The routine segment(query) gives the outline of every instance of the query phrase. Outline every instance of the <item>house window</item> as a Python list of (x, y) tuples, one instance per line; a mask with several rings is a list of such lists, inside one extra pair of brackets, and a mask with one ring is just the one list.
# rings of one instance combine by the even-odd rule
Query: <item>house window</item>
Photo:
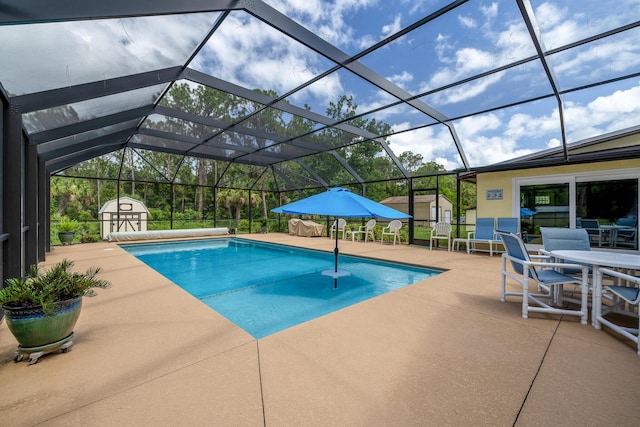
[(569, 227), (570, 221), (570, 196), (569, 198), (570, 187), (568, 183), (555, 184), (553, 183), (544, 184), (522, 185), (520, 188), (520, 208), (524, 208), (521, 212), (521, 230), (527, 234), (529, 238), (540, 237), (540, 227)]
[(587, 224), (595, 226), (597, 230), (590, 230), (592, 241), (600, 247), (634, 249), (638, 248), (637, 234), (638, 230), (638, 179), (625, 179), (621, 180), (593, 181), (576, 182), (576, 226), (582, 226), (587, 227), (582, 224), (583, 219), (597, 220), (597, 222), (587, 220)]
[(520, 209), (522, 230), (527, 232), (530, 242), (542, 244), (539, 227), (581, 227), (581, 219), (597, 219), (601, 227), (601, 236), (596, 246), (614, 249), (638, 249), (638, 183), (640, 176), (637, 170), (608, 171), (570, 175), (543, 176), (534, 178), (514, 178), (514, 210)]
[(617, 219), (627, 217), (637, 217), (638, 211), (638, 180), (632, 179), (627, 179), (623, 180), (594, 181), (576, 182), (576, 218), (597, 218), (601, 222), (610, 224), (615, 223)]

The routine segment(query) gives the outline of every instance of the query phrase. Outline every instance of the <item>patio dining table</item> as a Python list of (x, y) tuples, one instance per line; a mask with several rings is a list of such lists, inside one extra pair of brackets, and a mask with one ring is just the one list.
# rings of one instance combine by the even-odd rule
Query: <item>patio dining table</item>
[(601, 267), (609, 267), (623, 269), (640, 270), (640, 255), (610, 251), (565, 250), (555, 250), (550, 253), (556, 258), (584, 264), (588, 264), (592, 266), (593, 287), (592, 306), (592, 326), (597, 329), (601, 328), (598, 318), (601, 316), (602, 284), (599, 279), (598, 270)]
[(609, 245), (615, 248), (617, 241), (618, 231), (626, 231), (635, 230), (635, 227), (628, 226), (622, 225), (609, 224), (607, 225), (600, 225), (601, 231), (606, 231), (609, 235)]

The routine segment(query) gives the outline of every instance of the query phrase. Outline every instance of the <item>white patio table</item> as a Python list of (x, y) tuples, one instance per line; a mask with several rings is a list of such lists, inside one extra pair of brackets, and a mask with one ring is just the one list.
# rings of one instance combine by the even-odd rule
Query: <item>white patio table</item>
[(600, 225), (601, 230), (609, 233), (609, 246), (614, 247), (617, 245), (617, 241), (618, 231), (622, 231), (633, 230), (636, 228), (635, 227), (619, 225)]
[(592, 326), (597, 329), (601, 328), (600, 323), (598, 319), (601, 315), (602, 284), (598, 278), (598, 269), (601, 267), (610, 267), (636, 270), (640, 270), (640, 255), (610, 251), (561, 250), (553, 250), (550, 254), (559, 259), (563, 259), (569, 261), (592, 265), (593, 288), (592, 305)]

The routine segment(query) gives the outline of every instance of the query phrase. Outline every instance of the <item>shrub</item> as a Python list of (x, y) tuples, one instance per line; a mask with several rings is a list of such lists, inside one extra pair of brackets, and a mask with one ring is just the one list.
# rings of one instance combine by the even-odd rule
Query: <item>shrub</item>
[(249, 221), (245, 219), (243, 219), (239, 221), (238, 226), (238, 231), (247, 232), (249, 231)]
[(61, 217), (61, 219), (58, 225), (57, 224), (57, 229), (58, 233), (66, 233), (73, 232), (77, 231), (79, 224), (77, 221), (69, 219), (70, 218), (65, 217)]

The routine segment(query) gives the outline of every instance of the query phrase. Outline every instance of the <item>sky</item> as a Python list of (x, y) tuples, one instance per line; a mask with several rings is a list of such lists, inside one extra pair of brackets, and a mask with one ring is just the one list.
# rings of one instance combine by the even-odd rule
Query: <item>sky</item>
[[(535, 55), (535, 49), (515, 0), (485, 1), (473, 0), (419, 27), (379, 49), (362, 56), (359, 62), (449, 119), (471, 166), (484, 166), (560, 145), (559, 106), (540, 61), (530, 61), (509, 69), (442, 90), (444, 86)], [(0, 81), (8, 92), (22, 94), (183, 64), (219, 17), (219, 13), (104, 20), (0, 27), (0, 57), (14, 59), (0, 66)], [(640, 28), (633, 29), (546, 56), (559, 90), (569, 91), (562, 98), (568, 143), (640, 125), (640, 76), (614, 81), (620, 77), (640, 72)], [(336, 64), (244, 11), (232, 12), (189, 66), (197, 70), (251, 89), (258, 88), (284, 95)], [(266, 0), (271, 6), (350, 56), (362, 52), (424, 18), (449, 2), (441, 0)], [(621, 0), (614, 3), (592, 0), (530, 1), (545, 49), (553, 49), (630, 24), (640, 18), (640, 0)], [(395, 106), (365, 115), (388, 123), (397, 134), (387, 137), (396, 156), (407, 151), (421, 154), (425, 161), (436, 161), (450, 170), (461, 166), (461, 160), (448, 128), (409, 106)], [(315, 113), (326, 114), (327, 106), (343, 94), (352, 95), (360, 113), (371, 112), (397, 99), (343, 68), (288, 96), (286, 100), (297, 106), (309, 105)], [(118, 111), (122, 104), (101, 101), (102, 114)], [(128, 100), (128, 109), (147, 101), (146, 95)], [(532, 97), (546, 97), (537, 101), (501, 108)], [(607, 85), (589, 88), (593, 81), (615, 80)], [(95, 104), (78, 108), (97, 115)]]
[[(378, 52), (362, 57), (363, 63), (410, 93), (418, 94), (535, 54), (535, 49), (514, 1), (471, 1), (401, 38)], [(350, 54), (356, 54), (427, 15), (448, 2), (426, 1), (343, 1), (269, 0), (268, 3)], [(553, 98), (530, 105), (491, 112), (454, 121), (455, 128), (470, 162), (475, 165), (490, 164), (559, 145), (561, 140), (557, 101)], [(533, 96), (552, 93), (542, 66), (536, 62), (421, 99), (450, 118), (492, 108)], [(604, 2), (579, 0), (546, 2), (533, 0), (532, 4), (546, 49), (559, 47), (630, 22), (632, 16), (640, 17), (640, 1), (618, 2), (614, 9)], [(567, 121), (566, 137), (569, 142), (639, 124), (640, 77), (599, 89), (566, 96), (564, 114)], [(561, 90), (589, 84), (594, 79), (606, 79), (636, 72), (640, 69), (640, 31), (632, 31), (579, 48), (577, 52), (557, 54), (550, 62)], [(448, 127), (434, 126), (399, 134), (390, 138), (393, 152), (412, 151), (452, 168), (459, 165)], [(360, 88), (349, 84), (344, 74), (317, 85), (317, 91), (303, 91), (309, 104), (317, 101), (319, 110), (338, 94), (353, 89), (359, 112), (373, 109), (390, 97), (375, 88)], [(390, 124), (397, 131), (414, 128), (425, 122), (424, 116), (408, 109), (397, 109), (389, 113), (379, 112), (374, 116)], [(285, 89), (292, 79), (255, 64), (265, 72), (265, 79), (283, 78), (273, 83)], [(323, 69), (322, 63), (311, 58), (305, 62), (297, 56), (297, 69)]]

